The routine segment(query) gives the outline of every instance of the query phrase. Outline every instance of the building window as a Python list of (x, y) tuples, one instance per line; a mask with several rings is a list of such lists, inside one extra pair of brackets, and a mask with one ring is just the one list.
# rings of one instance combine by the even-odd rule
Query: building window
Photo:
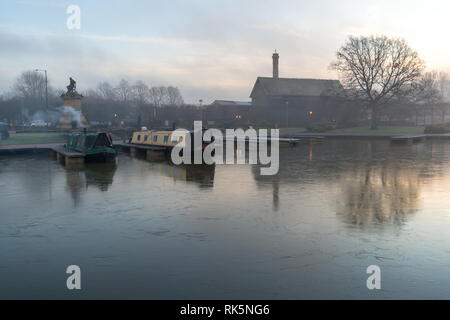
[(145, 143), (148, 139), (148, 135), (145, 135), (144, 137), (144, 141)]
[(169, 136), (167, 135), (165, 136), (164, 137), (164, 144), (167, 144), (168, 142)]
[(158, 136), (156, 135), (154, 136), (153, 137), (153, 142), (157, 142), (158, 138)]
[(140, 141), (141, 139), (141, 135), (138, 135), (137, 137), (137, 141)]

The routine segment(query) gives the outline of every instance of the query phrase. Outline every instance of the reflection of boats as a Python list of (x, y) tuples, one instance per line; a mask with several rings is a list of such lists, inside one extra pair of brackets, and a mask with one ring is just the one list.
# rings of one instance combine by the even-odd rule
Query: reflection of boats
[(117, 167), (116, 162), (111, 162), (109, 163), (89, 163), (82, 167), (73, 167), (66, 170), (66, 180), (67, 186), (70, 191), (75, 204), (79, 201), (81, 194), (86, 192), (91, 185), (97, 188), (102, 192), (107, 191), (112, 184)]
[(95, 133), (78, 132), (69, 134), (66, 146), (67, 149), (71, 151), (76, 151), (84, 154), (86, 160), (97, 161), (105, 161), (110, 159), (114, 159), (116, 155), (115, 149), (113, 148), (111, 136), (103, 132)]
[(215, 171), (215, 165), (175, 165), (170, 163), (166, 161), (160, 162), (155, 162), (139, 161), (136, 159), (141, 165), (150, 168), (151, 170), (168, 177), (173, 178), (174, 181), (178, 181), (193, 182), (198, 184), (202, 187), (212, 187), (214, 183)]

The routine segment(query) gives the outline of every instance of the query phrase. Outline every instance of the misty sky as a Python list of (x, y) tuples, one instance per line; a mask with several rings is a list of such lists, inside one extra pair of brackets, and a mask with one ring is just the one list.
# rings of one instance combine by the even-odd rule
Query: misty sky
[[(133, 1), (92, 0), (80, 1), (0, 0), (0, 93), (10, 90), (16, 77), (23, 71), (38, 68), (47, 69), (52, 87), (65, 89), (70, 75), (77, 80), (78, 91), (94, 88), (100, 80), (115, 84), (123, 77), (131, 82), (142, 80), (151, 86), (172, 85), (179, 87), (186, 101), (192, 103), (202, 99), (207, 102), (217, 99), (248, 100), (251, 89), (257, 76), (271, 76), (271, 55), (276, 48), (280, 55), (280, 77), (313, 78), (338, 78), (328, 68), (336, 50), (342, 45), (348, 35), (384, 34), (389, 36), (402, 37), (426, 60), (429, 69), (450, 70), (450, 44), (449, 40), (450, 22), (450, 0), (407, 1), (321, 0), (307, 1), (219, 0), (191, 1), (187, 0)], [(66, 9), (71, 3), (81, 7), (81, 30), (68, 30)]]

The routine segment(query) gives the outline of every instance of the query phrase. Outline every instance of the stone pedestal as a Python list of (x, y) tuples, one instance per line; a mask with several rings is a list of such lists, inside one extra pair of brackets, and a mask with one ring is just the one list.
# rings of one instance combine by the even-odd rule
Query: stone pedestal
[(89, 124), (86, 118), (82, 113), (81, 105), (83, 96), (75, 91), (71, 91), (73, 92), (68, 92), (60, 96), (64, 102), (61, 116), (56, 127), (59, 129), (67, 130), (81, 128), (90, 128)]

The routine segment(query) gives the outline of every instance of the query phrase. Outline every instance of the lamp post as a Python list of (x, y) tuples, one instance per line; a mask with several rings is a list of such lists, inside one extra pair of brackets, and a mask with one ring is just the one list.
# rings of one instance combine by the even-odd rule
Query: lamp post
[(201, 125), (205, 128), (207, 127), (207, 121), (208, 123), (207, 116), (207, 112), (206, 108), (202, 108), (203, 99), (199, 99), (199, 109), (201, 110), (202, 114), (203, 114), (202, 119), (205, 123)]
[(289, 120), (288, 122), (289, 114), (289, 101), (287, 101), (285, 102), (286, 108), (286, 128), (290, 127), (289, 126)]
[(35, 72), (44, 72), (45, 74), (45, 78), (46, 92), (45, 90), (46, 98), (46, 108), (48, 111), (48, 85), (47, 74), (47, 70), (43, 69), (45, 70), (39, 69), (35, 69)]

